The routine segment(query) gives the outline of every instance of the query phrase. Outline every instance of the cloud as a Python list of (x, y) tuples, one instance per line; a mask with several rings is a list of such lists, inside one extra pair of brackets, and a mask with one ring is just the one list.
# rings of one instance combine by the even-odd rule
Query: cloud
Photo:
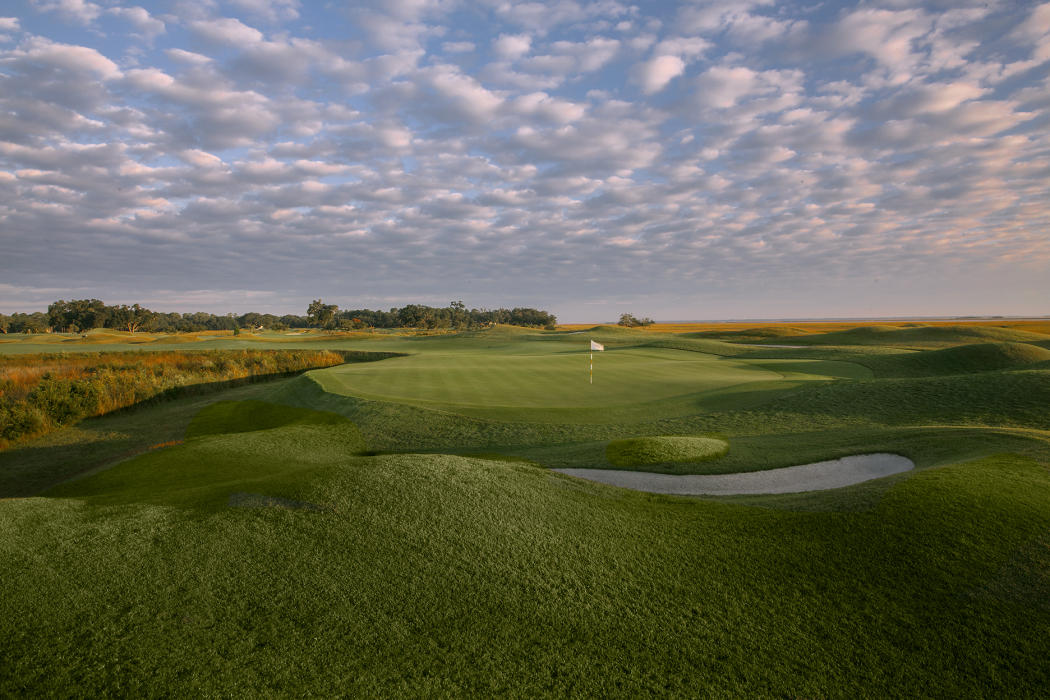
[(122, 18), (134, 25), (147, 39), (151, 39), (156, 36), (166, 32), (166, 27), (164, 22), (151, 15), (148, 11), (141, 7), (135, 7), (126, 8), (111, 8), (106, 10), (107, 14), (111, 14)]
[(35, 62), (72, 73), (94, 75), (104, 80), (112, 80), (120, 77), (121, 73), (117, 64), (94, 49), (88, 47), (59, 43), (40, 37), (31, 37), (10, 55), (17, 58), (25, 58)]
[(493, 42), (493, 49), (498, 56), (504, 59), (511, 60), (515, 60), (520, 58), (529, 52), (531, 45), (531, 37), (527, 35), (509, 35), (503, 34), (497, 40)]
[(572, 0), (553, 0), (549, 2), (528, 1), (524, 2), (506, 2), (502, 1), (494, 3), (497, 14), (507, 21), (540, 33), (546, 33), (564, 24), (580, 22), (598, 17), (609, 20), (632, 15), (632, 9), (629, 5), (613, 0), (605, 0), (583, 3)]
[(844, 54), (855, 53), (865, 53), (872, 57), (889, 72), (891, 82), (898, 84), (910, 79), (921, 58), (917, 42), (931, 30), (932, 20), (920, 10), (912, 9), (898, 11), (878, 9), (860, 9), (847, 14), (832, 31), (831, 40), (836, 50)]
[[(968, 270), (967, 286), (1018, 290), (1022, 280), (1045, 299), (1050, 165), (1046, 112), (1050, 90), (1036, 61), (1046, 40), (1045, 6), (915, 5), (891, 1), (833, 9), (758, 2), (696, 2), (665, 11), (604, 0), (474, 4), (425, 0), (374, 0), (345, 11), (306, 3), (231, 2), (174, 7), (170, 15), (102, 2), (89, 26), (13, 16), (0, 31), (36, 30), (0, 44), (0, 216), (5, 239), (0, 275), (16, 297), (29, 287), (91, 290), (93, 296), (143, 301), (141, 290), (255, 290), (261, 280), (278, 280), (274, 298), (408, 298), (476, 296), (478, 304), (581, 300), (645, 298), (647, 316), (675, 307), (684, 315), (703, 315), (681, 289), (719, 290), (710, 316), (737, 309), (764, 316), (798, 298), (801, 309), (849, 307), (851, 293), (885, 269), (899, 270), (902, 280), (949, 279), (954, 269)], [(112, 25), (160, 38), (128, 44), (100, 33)], [(875, 291), (868, 285), (851, 298), (867, 305)], [(59, 2), (36, 5), (59, 13)], [(751, 289), (762, 278), (762, 298)]]
[(179, 157), (195, 167), (202, 168), (219, 168), (224, 166), (222, 159), (215, 155), (198, 149), (187, 149), (179, 153)]
[(539, 116), (548, 121), (564, 124), (579, 120), (586, 112), (585, 106), (565, 100), (554, 98), (543, 92), (537, 92), (520, 96), (513, 101), (512, 108), (519, 114)]
[(165, 54), (172, 60), (181, 63), (193, 66), (200, 66), (212, 62), (213, 58), (194, 52), (176, 48), (165, 50)]
[(941, 113), (952, 109), (965, 102), (979, 98), (988, 91), (972, 83), (958, 82), (951, 83), (933, 83), (917, 86), (904, 92), (893, 102), (892, 107), (897, 113), (904, 114)]
[(101, 14), (102, 10), (99, 5), (85, 0), (32, 0), (32, 5), (42, 12), (54, 12), (69, 21), (85, 25), (90, 24)]
[(686, 63), (679, 57), (672, 55), (660, 55), (638, 65), (635, 72), (635, 78), (646, 94), (652, 94), (661, 91), (670, 81), (684, 72)]
[(453, 42), (446, 42), (442, 44), (442, 51), (447, 54), (471, 53), (476, 50), (476, 46), (473, 42), (467, 41), (457, 41)]
[(702, 74), (696, 81), (698, 98), (702, 104), (719, 109), (725, 109), (733, 106), (739, 102), (742, 98), (761, 90), (759, 74), (751, 69), (743, 66), (713, 66)]
[(230, 0), (231, 5), (245, 11), (270, 23), (293, 20), (299, 17), (300, 0)]
[(473, 78), (460, 72), (454, 65), (438, 65), (419, 71), (426, 84), (440, 99), (444, 106), (471, 122), (480, 123), (492, 117), (504, 101), (502, 97), (486, 88)]
[(125, 76), (126, 84), (147, 95), (151, 95), (187, 112), (200, 143), (221, 148), (250, 144), (251, 140), (276, 128), (281, 122), (276, 106), (265, 96), (255, 91), (231, 89), (215, 79), (205, 84), (177, 79), (157, 68), (128, 70)]
[(1014, 32), (1012, 36), (1033, 46), (1032, 61), (1036, 64), (1040, 64), (1050, 60), (1050, 3), (1043, 3), (1034, 8), (1026, 21), (1019, 25)]
[(246, 47), (263, 41), (263, 33), (234, 18), (218, 18), (191, 22), (189, 26), (198, 36), (214, 44), (241, 47)]

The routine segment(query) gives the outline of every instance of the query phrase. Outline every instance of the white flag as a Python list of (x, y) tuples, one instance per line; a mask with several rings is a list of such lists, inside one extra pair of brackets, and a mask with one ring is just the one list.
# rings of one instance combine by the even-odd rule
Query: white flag
[(603, 351), (605, 346), (592, 340), (590, 342), (590, 348), (593, 352), (594, 350)]

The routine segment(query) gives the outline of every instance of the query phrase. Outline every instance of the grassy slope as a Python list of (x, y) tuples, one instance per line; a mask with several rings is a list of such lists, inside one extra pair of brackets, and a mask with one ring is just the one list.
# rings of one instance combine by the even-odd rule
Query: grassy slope
[[(141, 694), (564, 694), (795, 695), (1015, 695), (1039, 692), (1050, 680), (1050, 663), (1041, 631), (1050, 623), (1047, 547), (1050, 528), (1050, 481), (1045, 467), (1024, 459), (998, 458), (922, 472), (896, 484), (871, 511), (803, 513), (634, 494), (563, 478), (535, 467), (441, 455), (353, 458), (344, 444), (305, 433), (309, 419), (255, 433), (209, 436), (139, 458), (41, 499), (0, 502), (3, 604), (0, 620), (0, 689), (7, 694), (62, 692)], [(243, 490), (313, 507), (223, 508), (224, 498)], [(157, 489), (157, 478), (180, 465), (195, 465), (173, 489)]]
[(971, 344), (930, 351), (904, 354), (875, 356), (864, 363), (879, 377), (915, 377), (960, 374), (1031, 368), (1035, 366), (1050, 368), (1050, 349), (1027, 343), (1013, 342)]
[(158, 444), (182, 440), (193, 417), (203, 408), (217, 401), (252, 399), (263, 396), (269, 397), (278, 385), (295, 380), (285, 379), (269, 384), (255, 384), (156, 404), (86, 420), (76, 425), (33, 440), (18, 448), (0, 451), (0, 498), (30, 496), (76, 475), (127, 459)]
[(892, 346), (923, 349), (968, 344), (994, 342), (1033, 342), (1050, 340), (1046, 334), (1014, 328), (957, 325), (953, 326), (922, 326), (906, 327), (884, 326), (865, 326), (841, 331), (792, 337), (791, 344), (804, 345), (855, 345)]

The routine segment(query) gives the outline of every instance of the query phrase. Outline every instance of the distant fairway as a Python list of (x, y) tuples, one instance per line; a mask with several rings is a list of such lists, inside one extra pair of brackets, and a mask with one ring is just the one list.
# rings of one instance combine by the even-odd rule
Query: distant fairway
[(408, 403), (472, 415), (545, 420), (545, 414), (562, 420), (564, 409), (628, 409), (665, 415), (700, 408), (705, 398), (718, 397), (715, 402), (737, 398), (761, 383), (764, 391), (794, 388), (799, 381), (825, 380), (845, 375), (866, 376), (865, 368), (840, 362), (752, 361), (673, 349), (625, 349), (594, 353), (594, 384), (589, 383), (587, 350), (565, 350), (566, 343), (532, 343), (528, 348), (533, 354), (459, 352), (423, 354), (389, 360), (364, 368), (346, 365), (311, 374), (327, 392), (376, 400)]

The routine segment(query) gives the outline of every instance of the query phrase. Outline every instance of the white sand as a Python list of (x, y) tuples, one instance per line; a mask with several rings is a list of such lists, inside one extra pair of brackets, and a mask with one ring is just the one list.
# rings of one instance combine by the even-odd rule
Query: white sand
[(687, 495), (721, 495), (790, 493), (838, 488), (914, 469), (914, 463), (903, 456), (885, 453), (852, 456), (809, 464), (769, 470), (715, 475), (672, 475), (633, 471), (596, 469), (555, 469), (561, 473), (624, 488), (653, 493)]

